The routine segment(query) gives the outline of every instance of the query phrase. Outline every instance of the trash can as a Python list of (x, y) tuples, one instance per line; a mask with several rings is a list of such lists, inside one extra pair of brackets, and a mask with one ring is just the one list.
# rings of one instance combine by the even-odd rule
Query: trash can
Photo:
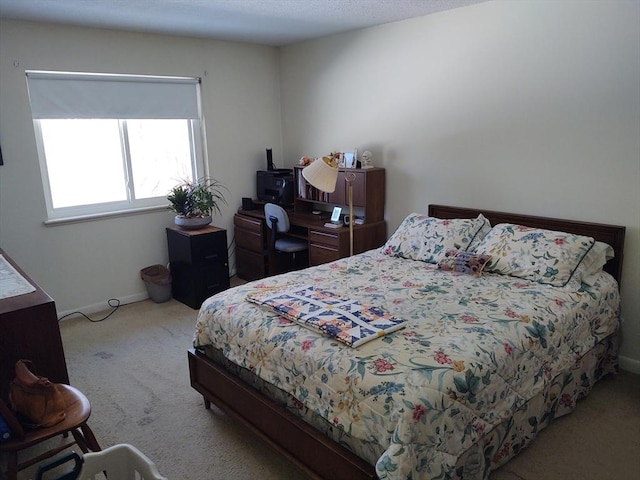
[(165, 302), (171, 299), (171, 283), (172, 281), (170, 271), (162, 265), (154, 265), (144, 268), (140, 271), (141, 277), (145, 284), (149, 295), (152, 300), (157, 303)]

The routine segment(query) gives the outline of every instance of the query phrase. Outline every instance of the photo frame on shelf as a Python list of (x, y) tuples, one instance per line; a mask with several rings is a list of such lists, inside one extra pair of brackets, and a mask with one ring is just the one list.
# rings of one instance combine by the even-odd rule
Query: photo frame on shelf
[(342, 160), (344, 164), (344, 168), (355, 168), (356, 164), (356, 154), (355, 150), (350, 150), (352, 151), (344, 151), (342, 154)]
[(330, 219), (331, 223), (338, 224), (340, 223), (340, 219), (342, 208), (337, 206), (333, 208), (332, 214)]

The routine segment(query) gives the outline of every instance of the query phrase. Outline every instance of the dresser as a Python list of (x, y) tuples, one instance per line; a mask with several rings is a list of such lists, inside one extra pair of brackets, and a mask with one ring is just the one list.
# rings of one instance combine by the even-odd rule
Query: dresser
[(27, 359), (32, 361), (39, 375), (44, 376), (57, 383), (69, 383), (67, 368), (54, 300), (32, 280), (27, 275), (9, 256), (0, 249), (0, 253), (9, 264), (26, 280), (36, 289), (32, 292), (6, 298), (0, 299), (0, 397), (7, 401), (9, 383), (15, 377), (14, 368), (17, 359)]
[(227, 289), (230, 285), (226, 230), (211, 225), (197, 230), (187, 230), (176, 227), (171, 227), (166, 229), (171, 274), (172, 278), (172, 294), (175, 299), (195, 309), (199, 308), (204, 300), (218, 292)]

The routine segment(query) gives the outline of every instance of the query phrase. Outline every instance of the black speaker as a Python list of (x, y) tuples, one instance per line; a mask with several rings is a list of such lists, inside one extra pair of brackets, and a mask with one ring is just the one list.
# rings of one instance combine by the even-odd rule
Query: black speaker
[(242, 197), (242, 209), (245, 210), (252, 210), (254, 209), (254, 205), (252, 199), (249, 197)]
[(267, 164), (267, 170), (275, 170), (272, 157), (272, 149), (268, 148), (267, 150), (266, 148)]

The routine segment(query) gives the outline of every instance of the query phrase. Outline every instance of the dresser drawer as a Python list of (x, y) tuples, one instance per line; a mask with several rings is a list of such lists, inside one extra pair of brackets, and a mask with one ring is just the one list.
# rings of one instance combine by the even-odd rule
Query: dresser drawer
[(191, 245), (192, 263), (194, 265), (202, 264), (221, 263), (227, 262), (227, 254), (226, 235), (215, 235), (211, 236), (193, 236)]
[(230, 283), (227, 265), (218, 265), (212, 268), (201, 268), (199, 274), (205, 290), (209, 296), (228, 288)]

